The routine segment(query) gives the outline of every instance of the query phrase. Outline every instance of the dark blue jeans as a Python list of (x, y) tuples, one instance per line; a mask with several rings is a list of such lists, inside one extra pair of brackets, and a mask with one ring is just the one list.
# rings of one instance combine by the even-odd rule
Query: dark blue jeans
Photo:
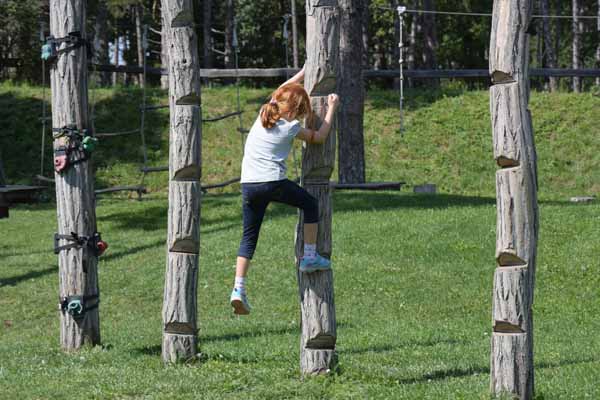
[(243, 213), (243, 235), (239, 249), (238, 256), (252, 259), (257, 243), (261, 226), (267, 207), (270, 202), (277, 202), (290, 205), (304, 210), (304, 223), (317, 223), (319, 216), (318, 203), (316, 199), (304, 189), (292, 181), (285, 179), (285, 180), (260, 183), (244, 183), (241, 185), (242, 189)]

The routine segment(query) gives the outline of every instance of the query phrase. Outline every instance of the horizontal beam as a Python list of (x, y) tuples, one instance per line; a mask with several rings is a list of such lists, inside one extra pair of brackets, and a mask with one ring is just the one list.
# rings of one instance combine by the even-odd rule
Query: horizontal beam
[(392, 190), (399, 191), (406, 182), (382, 182), (360, 183), (345, 183), (331, 182), (330, 185), (333, 189), (338, 190), (366, 190), (370, 191), (387, 190)]
[(116, 187), (112, 187), (95, 190), (95, 194), (114, 193), (114, 192), (127, 191), (136, 192), (139, 194), (144, 194), (148, 193), (146, 187), (142, 186), (114, 186)]
[[(299, 70), (292, 68), (243, 68), (241, 69), (200, 69), (200, 77), (209, 79), (228, 78), (284, 78), (294, 74)], [(446, 69), (412, 70), (404, 70), (405, 78), (420, 79), (445, 78), (489, 78), (489, 69), (472, 69), (450, 70)], [(535, 77), (600, 77), (600, 69), (578, 69), (536, 68), (530, 70), (530, 76)], [(122, 66), (90, 64), (90, 69), (104, 72), (143, 73), (143, 67), (137, 66)], [(363, 70), (364, 79), (379, 78), (399, 78), (399, 70)], [(147, 67), (147, 73), (151, 75), (166, 75), (167, 71), (159, 68)]]

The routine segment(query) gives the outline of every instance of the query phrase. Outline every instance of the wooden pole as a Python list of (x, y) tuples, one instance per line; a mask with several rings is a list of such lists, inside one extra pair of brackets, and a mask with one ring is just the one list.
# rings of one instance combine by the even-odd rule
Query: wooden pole
[[(59, 128), (74, 125), (80, 133), (88, 127), (87, 66), (87, 54), (85, 46), (81, 46), (59, 55), (52, 65), (50, 74), (52, 97), (52, 128)], [(61, 172), (55, 172), (58, 230), (58, 234), (67, 235), (74, 233), (78, 235), (92, 237), (96, 231), (96, 223), (93, 173), (89, 160), (69, 166)], [(98, 296), (97, 257), (94, 251), (88, 246), (60, 250), (58, 257), (59, 265), (59, 293), (60, 299), (71, 296)], [(100, 344), (99, 312), (96, 306), (83, 314), (83, 318), (74, 318), (72, 314), (64, 311), (60, 313), (60, 337), (61, 347), (66, 351), (76, 350), (85, 344)], [(84, 39), (86, 35), (86, 2), (82, 0), (50, 0), (50, 34), (56, 38), (62, 38), (73, 32), (79, 32)], [(66, 144), (64, 136), (54, 140), (54, 149)], [(100, 298), (84, 302), (84, 308), (90, 307), (98, 302)], [(70, 43), (63, 43), (58, 49), (67, 47)], [(60, 245), (70, 244), (61, 240)]]
[(168, 50), (169, 70), (170, 137), (168, 234), (167, 243), (168, 250), (165, 280), (163, 311), (163, 333), (162, 358), (165, 363), (193, 360), (197, 353), (197, 282), (200, 226), (201, 128), (199, 109), (200, 103), (200, 80), (198, 50), (193, 13), (193, 0), (162, 0), (163, 25), (162, 30)]
[(490, 72), (493, 84), (490, 90), (491, 113), (493, 133), (494, 155), (500, 169), (496, 172), (497, 216), (496, 268), (494, 280), (492, 318), (493, 328), (491, 343), (491, 391), (493, 395), (507, 394), (523, 399), (533, 399), (534, 387), (533, 341), (533, 321), (532, 310), (539, 220), (538, 216), (536, 155), (531, 117), (528, 107), (529, 95), (529, 36), (527, 32), (531, 19), (532, 1), (495, 0), (493, 14), (490, 51)]
[[(330, 270), (308, 274), (298, 272), (298, 278), (301, 312), (301, 344), (300, 366), (303, 375), (328, 373), (335, 361), (336, 325), (333, 289), (333, 274)], [(327, 109), (327, 95), (335, 91), (338, 68), (339, 40), (339, 13), (337, 0), (331, 0), (316, 2), (307, 0), (307, 38), (306, 42), (307, 56), (305, 67), (305, 88), (310, 96), (314, 115), (313, 121), (308, 121), (307, 125), (313, 129), (319, 129)], [(320, 218), (318, 228), (317, 251), (325, 257), (330, 258), (332, 253), (332, 213), (330, 179), (334, 167), (336, 142), (336, 128), (334, 123), (326, 142), (322, 145), (304, 145), (303, 151), (301, 183), (307, 191), (318, 199)], [(301, 212), (297, 226), (296, 245), (297, 261), (301, 259), (303, 248), (303, 216)]]
[[(165, 20), (165, 16), (163, 6), (165, 5), (161, 2), (161, 61), (161, 68), (166, 70), (170, 70), (169, 69), (168, 45), (166, 39), (166, 32), (164, 28), (168, 25)], [(169, 81), (168, 76), (161, 76), (161, 89), (168, 89), (169, 85)]]

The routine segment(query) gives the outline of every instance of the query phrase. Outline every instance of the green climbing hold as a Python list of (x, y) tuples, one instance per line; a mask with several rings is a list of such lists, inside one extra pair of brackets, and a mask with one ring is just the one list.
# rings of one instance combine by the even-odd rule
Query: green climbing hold
[(90, 136), (85, 136), (82, 142), (83, 148), (83, 149), (88, 152), (92, 152), (96, 147), (98, 143), (98, 139), (94, 137)]
[(82, 314), (83, 310), (83, 305), (81, 299), (72, 299), (68, 302), (67, 307), (67, 312), (74, 316)]
[(46, 61), (53, 57), (53, 53), (54, 53), (52, 44), (48, 43), (47, 43), (43, 45), (41, 49), (41, 58)]

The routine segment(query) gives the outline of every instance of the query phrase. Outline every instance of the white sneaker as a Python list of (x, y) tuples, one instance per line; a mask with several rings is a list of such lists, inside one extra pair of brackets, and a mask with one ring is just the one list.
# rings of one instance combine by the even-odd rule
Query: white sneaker
[(239, 291), (238, 289), (234, 288), (231, 294), (230, 301), (231, 306), (234, 308), (234, 314), (241, 315), (247, 315), (250, 313), (251, 307), (247, 299), (247, 295), (246, 295), (245, 291)]

